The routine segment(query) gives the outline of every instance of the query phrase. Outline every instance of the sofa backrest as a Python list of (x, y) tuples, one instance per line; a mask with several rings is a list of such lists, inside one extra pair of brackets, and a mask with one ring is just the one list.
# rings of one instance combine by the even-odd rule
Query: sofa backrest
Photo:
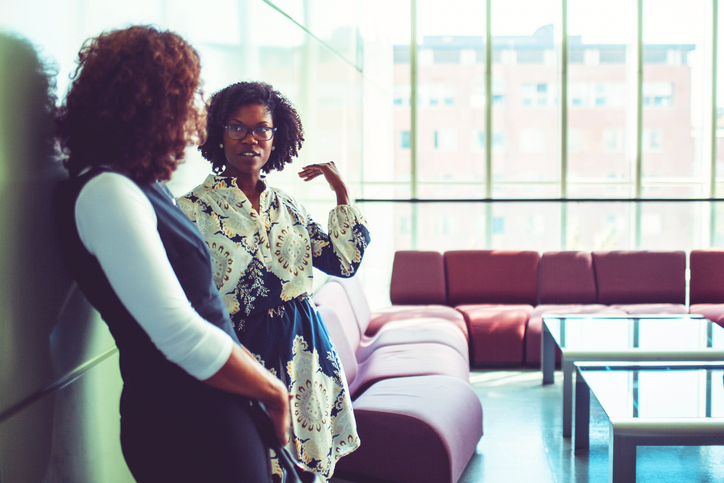
[(590, 252), (578, 251), (552, 251), (541, 254), (539, 269), (539, 304), (595, 304), (597, 299), (596, 281), (593, 266), (593, 258)]
[(540, 255), (534, 251), (472, 250), (461, 250), (459, 251), (445, 251), (444, 256), (448, 293), (448, 304), (453, 306), (461, 304), (480, 303), (498, 303), (503, 304), (512, 303), (536, 305), (537, 301), (538, 268)]
[(673, 303), (684, 304), (686, 296), (686, 253), (682, 251), (649, 251), (636, 250), (632, 251), (592, 251), (594, 271), (598, 293), (598, 304)]
[(360, 343), (361, 339), (361, 335), (352, 306), (343, 287), (339, 283), (329, 282), (316, 291), (313, 297), (314, 302), (318, 307), (323, 306), (331, 307), (336, 313), (338, 319), (349, 345), (356, 350)]
[(713, 304), (724, 303), (724, 250), (710, 249), (701, 249), (699, 250), (692, 250), (689, 257), (690, 279), (689, 290), (690, 288), (690, 304)]
[(340, 358), (348, 385), (352, 384), (356, 377), (358, 372), (358, 367), (354, 351), (347, 340), (346, 332), (338, 315), (331, 306), (321, 305), (316, 308), (320, 316), (323, 320)]
[(447, 299), (444, 261), (442, 253), (434, 251), (419, 251), (409, 250), (407, 251), (396, 251), (394, 258), (390, 286), (390, 302), (395, 305), (445, 304)]
[(337, 283), (344, 289), (357, 322), (361, 336), (365, 333), (369, 325), (371, 317), (371, 310), (362, 286), (357, 276), (349, 278), (343, 278), (331, 276), (328, 279), (328, 283)]

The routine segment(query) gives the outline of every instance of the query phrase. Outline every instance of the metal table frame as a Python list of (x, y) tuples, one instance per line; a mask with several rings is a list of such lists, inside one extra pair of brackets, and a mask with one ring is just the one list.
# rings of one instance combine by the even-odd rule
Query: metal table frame
[[(636, 454), (638, 446), (691, 446), (724, 445), (724, 418), (655, 418), (637, 419), (631, 418), (617, 419), (609, 417), (609, 483), (636, 483)], [(596, 398), (595, 391), (590, 388), (579, 368), (594, 365), (586, 362), (574, 363), (576, 368), (574, 425), (575, 429), (573, 446), (575, 453), (589, 448), (590, 403), (591, 394)], [(681, 363), (681, 367), (723, 369), (723, 364), (692, 363)], [(647, 363), (619, 363), (622, 369), (636, 367), (642, 367)], [(597, 364), (616, 368), (616, 363)], [(656, 367), (657, 364), (647, 364), (646, 367)], [(666, 363), (657, 365), (667, 367)]]
[[(605, 348), (598, 351), (586, 350), (579, 351), (562, 349), (562, 358), (561, 367), (563, 374), (563, 437), (570, 438), (572, 434), (573, 381), (574, 363), (578, 361), (684, 361), (688, 360), (705, 361), (711, 361), (724, 360), (724, 349), (707, 349), (676, 351), (646, 350), (634, 348), (628, 349), (606, 350)], [(547, 314), (542, 317), (541, 357), (542, 385), (554, 384), (555, 360), (555, 350), (557, 344), (546, 323), (546, 319), (578, 319), (582, 318), (593, 319), (629, 319), (635, 321), (645, 319), (671, 319), (685, 317), (689, 319), (706, 320), (703, 316), (696, 314), (631, 314), (627, 315), (611, 314)], [(719, 330), (724, 330), (713, 322), (711, 326), (712, 332), (716, 326)]]

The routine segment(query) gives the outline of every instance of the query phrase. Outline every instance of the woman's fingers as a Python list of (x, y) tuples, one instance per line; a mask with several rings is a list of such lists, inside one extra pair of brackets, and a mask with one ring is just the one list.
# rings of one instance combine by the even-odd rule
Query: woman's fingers
[(300, 177), (307, 181), (311, 180), (321, 175), (324, 175), (328, 182), (332, 184), (336, 181), (341, 180), (341, 177), (333, 161), (329, 161), (331, 162), (314, 164), (303, 167), (299, 174)]
[(291, 395), (286, 394), (277, 401), (264, 403), (273, 423), (276, 436), (283, 445), (287, 444), (289, 440), (289, 430), (291, 421), (290, 406)]

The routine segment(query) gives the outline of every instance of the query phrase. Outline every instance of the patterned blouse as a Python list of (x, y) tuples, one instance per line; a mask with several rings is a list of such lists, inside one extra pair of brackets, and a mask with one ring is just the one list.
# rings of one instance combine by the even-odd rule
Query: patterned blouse
[(268, 187), (261, 193), (259, 214), (251, 207), (251, 203), (236, 185), (236, 179), (232, 177), (209, 175), (203, 184), (178, 200), (179, 207), (196, 224), (209, 245), (214, 263), (216, 283), (235, 324), (243, 324), (245, 318), (263, 311), (268, 311), (297, 297), (311, 295), (313, 280), (313, 266), (330, 275), (346, 277), (352, 276), (360, 263), (369, 238), (366, 222), (358, 209), (350, 205), (338, 205), (329, 213), (328, 234), (313, 220), (304, 207), (287, 194), (275, 188)]

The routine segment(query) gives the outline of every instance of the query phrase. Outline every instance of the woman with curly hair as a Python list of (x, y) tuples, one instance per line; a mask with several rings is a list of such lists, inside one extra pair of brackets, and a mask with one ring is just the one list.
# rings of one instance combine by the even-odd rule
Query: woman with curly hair
[(214, 173), (199, 186), (178, 200), (180, 208), (197, 225), (211, 250), (215, 268), (214, 277), (241, 341), (265, 367), (286, 383), (292, 398), (292, 449), (307, 468), (326, 478), (331, 477), (337, 460), (356, 449), (359, 444), (351, 402), (341, 364), (324, 324), (310, 301), (313, 266), (334, 276), (351, 277), (357, 269), (370, 239), (366, 223), (358, 209), (350, 205), (348, 190), (333, 162), (305, 166), (298, 175), (307, 182), (322, 175), (336, 193), (337, 205), (329, 214), (328, 233), (310, 217), (304, 207), (284, 192), (266, 184), (264, 174), (274, 170), (281, 170), (296, 157), (304, 139), (301, 119), (290, 101), (266, 83), (241, 82), (221, 90), (212, 97), (208, 110), (208, 137), (200, 149), (204, 157), (212, 163)]
[(177, 34), (142, 25), (100, 34), (83, 45), (72, 84), (57, 119), (59, 141), (68, 158), (66, 163), (70, 176), (60, 188), (60, 218), (64, 250), (79, 287), (106, 322), (117, 344), (124, 385), (120, 402), (122, 452), (131, 472), (138, 482), (178, 481), (261, 482), (271, 479), (269, 456), (250, 413), (250, 400), (261, 400), (271, 413), (278, 438), (285, 442), (289, 423), (288, 393), (284, 385), (264, 369), (239, 343), (228, 314), (214, 284), (210, 252), (196, 228), (178, 208), (163, 182), (168, 180), (182, 158), (189, 142), (204, 135), (203, 120), (195, 105), (200, 69), (198, 53)]

